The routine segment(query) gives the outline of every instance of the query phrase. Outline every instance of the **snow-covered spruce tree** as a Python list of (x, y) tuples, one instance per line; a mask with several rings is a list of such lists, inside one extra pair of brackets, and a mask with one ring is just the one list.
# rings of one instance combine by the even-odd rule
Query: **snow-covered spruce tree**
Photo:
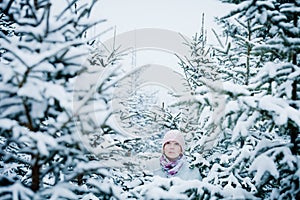
[[(256, 1), (244, 1), (235, 12), (241, 19), (250, 20), (257, 26), (263, 25), (274, 31), (272, 37), (268, 36), (253, 46), (253, 50), (265, 55), (268, 62), (261, 63), (262, 69), (253, 77), (249, 76), (249, 85), (239, 85), (229, 79), (216, 79), (223, 82), (219, 84), (210, 81), (200, 74), (193, 74), (189, 77), (203, 77), (198, 79), (187, 79), (193, 81), (193, 85), (198, 85), (198, 90), (203, 91), (200, 86), (204, 86), (210, 89), (205, 94), (218, 97), (219, 103), (208, 98), (204, 101), (204, 95), (196, 94), (195, 98), (200, 102), (206, 102), (203, 106), (211, 109), (216, 113), (211, 121), (206, 122), (220, 127), (213, 130), (217, 136), (216, 145), (209, 153), (203, 153), (207, 161), (197, 160), (202, 169), (208, 169), (202, 173), (205, 177), (203, 181), (222, 186), (222, 194), (231, 193), (233, 198), (250, 198), (254, 195), (260, 198), (286, 198), (297, 199), (299, 195), (299, 151), (298, 147), (299, 139), (298, 135), (300, 118), (299, 107), (299, 59), (299, 20), (299, 6), (296, 2)], [(199, 147), (205, 146), (206, 139), (205, 135), (195, 144)], [(191, 49), (196, 49), (191, 43)], [(185, 62), (186, 67), (190, 62)], [(263, 14), (257, 14), (263, 10)], [(243, 47), (239, 50), (243, 52)]]
[(299, 9), (300, 5), (299, 1), (287, 0), (289, 1), (247, 1), (240, 4), (238, 9), (232, 13), (232, 15), (245, 16), (247, 20), (253, 20), (256, 24), (268, 27), (269, 32), (263, 44), (256, 46), (255, 49), (267, 54), (271, 54), (270, 62), (266, 63), (261, 73), (257, 78), (253, 80), (253, 85), (249, 88), (259, 94), (254, 96), (263, 96), (263, 99), (269, 99), (262, 109), (267, 119), (271, 119), (267, 124), (267, 130), (271, 131), (270, 128), (276, 129), (281, 138), (286, 137), (291, 141), (287, 144), (294, 156), (294, 166), (287, 166), (277, 165), (280, 176), (278, 180), (280, 186), (277, 195), (281, 197), (295, 197), (299, 196), (299, 190), (295, 189), (299, 186), (299, 176), (297, 176), (297, 168), (299, 168), (299, 161), (297, 161), (299, 153), (299, 107), (299, 89), (300, 85), (299, 74), (299, 55), (300, 51), (299, 36), (300, 31), (299, 24)]
[(83, 39), (85, 32), (94, 25), (102, 21), (87, 20), (92, 10), (95, 0), (77, 8), (75, 0), (70, 3), (64, 2), (60, 4), (65, 6), (55, 15), (53, 8), (54, 1), (6, 1), (0, 2), (1, 16), (6, 15), (1, 20), (14, 24), (14, 34), (7, 34), (1, 26), (0, 39), (1, 43), (0, 92), (0, 139), (1, 143), (0, 158), (0, 165), (1, 183), (0, 194), (1, 198), (10, 199), (16, 197), (20, 199), (80, 199), (90, 193), (101, 198), (107, 198), (115, 195), (116, 189), (110, 181), (105, 179), (108, 175), (103, 165), (92, 155), (88, 154), (77, 135), (77, 130), (75, 122), (81, 119), (80, 113), (72, 113), (72, 102), (74, 78), (84, 72), (87, 68), (82, 65), (84, 56), (88, 56), (89, 50), (87, 45), (88, 41)]
[(132, 72), (125, 81), (118, 83), (117, 87), (128, 88), (120, 92), (116, 98), (118, 98), (118, 101), (122, 108), (119, 112), (120, 117), (120, 121), (123, 128), (130, 130), (134, 134), (138, 135), (141, 131), (144, 135), (148, 135), (158, 131), (156, 124), (152, 119), (152, 115), (151, 111), (157, 103), (156, 95), (157, 91), (152, 91), (150, 92), (142, 88), (143, 82), (140, 78), (140, 75), (144, 69), (142, 68)]
[(180, 65), (183, 69), (185, 74), (185, 78), (190, 88), (191, 92), (191, 97), (182, 98), (184, 99), (181, 103), (180, 101), (181, 106), (186, 106), (186, 111), (182, 113), (181, 119), (185, 121), (186, 125), (183, 131), (187, 133), (193, 133), (195, 142), (202, 137), (204, 132), (208, 136), (207, 140), (211, 140), (210, 137), (214, 138), (214, 134), (216, 126), (214, 125), (213, 118), (215, 116), (212, 107), (215, 104), (217, 104), (218, 98), (211, 93), (211, 89), (207, 87), (206, 82), (199, 81), (204, 79), (208, 82), (214, 82), (217, 84), (219, 83), (220, 75), (219, 67), (215, 64), (211, 58), (212, 51), (207, 44), (207, 34), (205, 30), (204, 23), (204, 14), (203, 16), (201, 32), (196, 34), (192, 38), (191, 42), (185, 40), (185, 44), (190, 48), (190, 55), (185, 56), (184, 58), (178, 57), (180, 61)]
[[(263, 63), (267, 58), (267, 54), (261, 54), (261, 52), (254, 51), (253, 47), (260, 43), (267, 35), (263, 32), (267, 31), (265, 27), (261, 25), (258, 25), (254, 22), (250, 20), (244, 22), (243, 18), (235, 19), (230, 18), (228, 19), (219, 19), (219, 24), (221, 24), (223, 29), (222, 32), (223, 32), (220, 38), (215, 31), (214, 32), (218, 40), (219, 44), (213, 48), (215, 56), (213, 57), (217, 59), (218, 66), (223, 66), (219, 69), (224, 81), (225, 80), (229, 80), (239, 84), (249, 84), (249, 80), (251, 76), (255, 76), (261, 67)], [(225, 38), (224, 41), (221, 38)]]

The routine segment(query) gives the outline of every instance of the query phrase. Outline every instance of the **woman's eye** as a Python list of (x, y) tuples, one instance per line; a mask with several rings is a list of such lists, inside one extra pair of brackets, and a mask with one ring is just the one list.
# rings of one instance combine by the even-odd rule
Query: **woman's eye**
[(179, 143), (175, 143), (176, 146), (179, 146)]

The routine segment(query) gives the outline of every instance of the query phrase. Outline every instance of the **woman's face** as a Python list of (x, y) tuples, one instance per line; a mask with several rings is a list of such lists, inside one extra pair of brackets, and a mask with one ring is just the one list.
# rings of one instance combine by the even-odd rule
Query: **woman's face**
[(175, 141), (168, 141), (170, 142), (166, 142), (164, 146), (163, 151), (165, 155), (168, 159), (168, 160), (172, 161), (177, 159), (180, 155), (182, 152), (182, 151), (181, 147), (179, 143)]

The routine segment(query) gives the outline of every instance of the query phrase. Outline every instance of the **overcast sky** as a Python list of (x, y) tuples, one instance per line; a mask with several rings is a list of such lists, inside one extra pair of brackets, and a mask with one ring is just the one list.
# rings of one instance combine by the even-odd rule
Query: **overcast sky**
[(115, 26), (118, 34), (128, 31), (143, 28), (157, 28), (166, 29), (179, 32), (189, 37), (191, 37), (200, 30), (202, 14), (204, 13), (205, 17), (205, 26), (208, 32), (208, 43), (214, 43), (214, 36), (212, 35), (211, 28), (217, 29), (217, 25), (214, 21), (214, 17), (218, 16), (222, 16), (228, 12), (230, 8), (227, 4), (223, 4), (218, 0), (101, 0), (97, 3), (92, 17), (107, 19), (107, 22), (99, 26), (94, 31), (98, 32), (104, 28), (110, 26)]
[[(221, 32), (213, 18), (217, 16), (223, 16), (230, 11), (231, 7), (227, 4), (221, 3), (220, 0), (99, 0), (96, 5), (92, 13), (92, 17), (98, 19), (106, 19), (107, 22), (101, 24), (91, 30), (88, 34), (96, 35), (110, 27), (114, 27), (116, 30), (118, 42), (121, 34), (131, 32), (129, 36), (117, 45), (126, 46), (123, 42), (127, 42), (135, 37), (132, 32), (136, 30), (140, 30), (144, 28), (152, 28), (170, 31), (170, 34), (166, 32), (166, 39), (161, 39), (161, 46), (164, 41), (169, 40), (172, 44), (177, 39), (170, 39), (172, 32), (176, 34), (171, 36), (176, 38), (177, 33), (180, 33), (189, 38), (195, 35), (196, 32), (200, 32), (201, 26), (202, 15), (204, 12), (205, 26), (207, 32), (208, 44), (217, 44), (217, 41), (211, 30), (213, 28), (220, 32)], [(178, 63), (178, 60), (172, 55), (156, 51), (144, 51), (138, 53), (136, 56), (136, 61), (138, 66), (147, 64), (170, 65), (174, 65)], [(104, 42), (113, 37), (113, 31), (101, 36), (100, 40)], [(143, 37), (139, 37), (140, 41), (144, 41), (148, 38), (154, 35), (150, 34), (144, 34)], [(130, 63), (132, 59), (128, 58), (126, 62)], [(181, 46), (183, 41), (180, 37), (179, 40)], [(81, 2), (88, 1), (90, 0), (81, 0)], [(166, 48), (155, 45), (162, 49)], [(130, 42), (134, 43), (137, 41), (132, 41)], [(142, 55), (142, 60), (140, 55)]]

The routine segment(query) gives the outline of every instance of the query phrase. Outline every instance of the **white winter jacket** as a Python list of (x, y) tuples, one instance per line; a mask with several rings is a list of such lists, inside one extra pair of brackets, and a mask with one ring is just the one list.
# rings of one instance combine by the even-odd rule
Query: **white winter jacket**
[[(202, 178), (200, 174), (198, 169), (196, 168), (193, 169), (189, 168), (189, 164), (186, 160), (183, 165), (176, 175), (174, 175), (174, 177), (178, 177), (184, 180), (193, 180), (197, 179), (198, 180), (202, 180)], [(169, 177), (165, 171), (163, 171), (162, 167), (161, 167), (159, 158), (157, 158), (150, 160), (147, 164), (147, 169), (153, 173), (155, 175), (166, 178), (170, 178)]]

